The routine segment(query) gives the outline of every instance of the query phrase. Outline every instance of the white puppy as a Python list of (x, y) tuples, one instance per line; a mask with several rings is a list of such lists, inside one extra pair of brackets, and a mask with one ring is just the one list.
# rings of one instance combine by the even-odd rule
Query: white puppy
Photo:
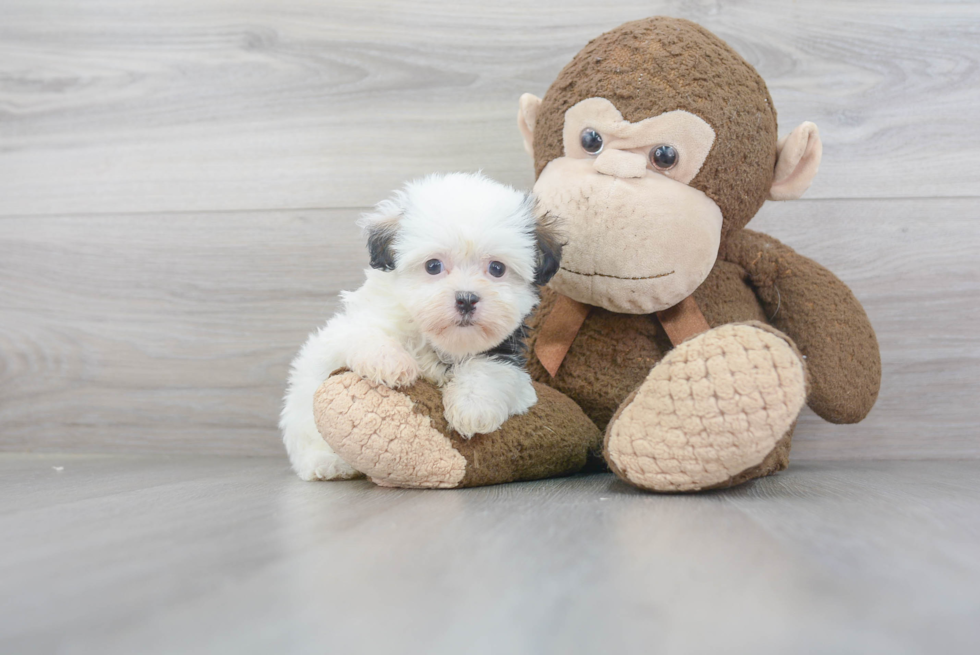
[(409, 385), (421, 377), (441, 386), (448, 424), (466, 438), (496, 430), (509, 416), (526, 412), (537, 400), (530, 378), (525, 369), (524, 320), (538, 301), (537, 287), (547, 282), (559, 268), (561, 244), (552, 220), (535, 218), (533, 198), (478, 174), (456, 174), (430, 176), (409, 184), (359, 221), (367, 233), (371, 267), (362, 288), (341, 294), (344, 309), (308, 339), (293, 362), (280, 427), (293, 468), (302, 479), (346, 479), (358, 474), (323, 441), (313, 421), (313, 394), (330, 373), (345, 367), (373, 382), (393, 387)]

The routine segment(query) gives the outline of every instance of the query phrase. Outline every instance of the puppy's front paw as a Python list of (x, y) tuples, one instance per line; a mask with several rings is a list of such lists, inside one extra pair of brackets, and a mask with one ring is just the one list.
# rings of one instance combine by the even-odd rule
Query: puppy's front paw
[(445, 411), (445, 416), (450, 426), (467, 439), (477, 434), (484, 434), (496, 431), (506, 420), (509, 416), (507, 408), (497, 403), (488, 403), (476, 396), (469, 396), (462, 398), (455, 398), (451, 397), (444, 397)]
[(420, 374), (420, 369), (414, 358), (402, 347), (398, 344), (387, 344), (381, 343), (370, 349), (360, 350), (349, 357), (349, 364), (352, 371), (370, 381), (393, 388), (409, 385), (415, 382)]

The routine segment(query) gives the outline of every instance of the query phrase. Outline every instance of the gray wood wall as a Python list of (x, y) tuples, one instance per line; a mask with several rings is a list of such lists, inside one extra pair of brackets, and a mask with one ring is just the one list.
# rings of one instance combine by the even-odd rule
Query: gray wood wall
[(861, 425), (835, 427), (807, 414), (796, 433), (796, 458), (950, 458), (979, 456), (980, 337), (980, 4), (894, 1), (618, 2), (567, 0), (510, 1), (112, 0), (0, 0), (0, 451), (279, 453), (275, 422), (289, 360), (309, 330), (333, 312), (337, 290), (358, 286), (366, 259), (353, 220), (407, 178), (434, 171), (479, 169), (514, 186), (531, 186), (534, 177), (515, 125), (516, 99), (525, 91), (542, 95), (560, 68), (592, 37), (627, 20), (659, 13), (695, 19), (730, 42), (767, 78), (784, 133), (805, 119), (819, 124), (825, 146), (822, 172), (802, 202), (767, 205), (751, 226), (767, 231), (834, 270), (865, 303), (883, 346), (884, 380), (878, 407)]

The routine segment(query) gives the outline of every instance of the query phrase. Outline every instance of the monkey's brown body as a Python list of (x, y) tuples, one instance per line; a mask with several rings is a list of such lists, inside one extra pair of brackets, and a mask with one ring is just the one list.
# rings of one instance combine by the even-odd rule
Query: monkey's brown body
[[(532, 378), (560, 391), (575, 401), (600, 430), (604, 430), (621, 403), (646, 379), (652, 369), (673, 346), (655, 315), (620, 314), (596, 307), (591, 311), (553, 379), (535, 357), (528, 363)], [(713, 327), (729, 323), (767, 320), (762, 307), (748, 284), (746, 270), (731, 262), (719, 261), (694, 295), (709, 324)], [(549, 315), (557, 297), (556, 293), (546, 289), (542, 295), (542, 304), (529, 323), (532, 329), (530, 345), (533, 349), (537, 326)]]
[[(876, 400), (880, 375), (880, 364), (875, 336), (858, 301), (846, 286), (824, 268), (764, 234), (743, 230), (729, 250), (731, 260), (719, 260), (693, 296), (710, 326), (754, 322), (790, 327), (797, 335), (795, 344), (804, 356), (812, 350), (810, 404), (818, 414), (833, 422), (855, 422), (867, 415)], [(674, 346), (655, 315), (620, 314), (593, 307), (554, 377), (534, 357), (528, 365), (533, 378), (562, 392), (578, 404), (599, 429), (605, 431), (612, 417)], [(819, 321), (785, 321), (791, 310), (782, 307), (781, 284), (789, 288), (810, 287), (806, 302), (814, 304), (815, 313), (826, 315), (832, 326)], [(787, 466), (792, 432), (791, 427), (772, 454), (760, 465), (713, 486), (726, 486), (781, 470)], [(547, 319), (559, 295), (546, 289), (540, 306), (529, 324), (532, 328), (530, 344), (533, 348), (539, 326)], [(849, 339), (833, 344), (843, 348), (843, 360), (827, 358), (827, 342), (847, 333)], [(827, 394), (828, 389), (849, 389), (848, 394)], [(814, 370), (819, 384), (812, 384)]]
[[(808, 358), (812, 386), (808, 401), (819, 415), (835, 423), (857, 422), (871, 410), (877, 396), (880, 367), (875, 336), (859, 304), (847, 287), (827, 270), (766, 235), (744, 230), (730, 257), (754, 256), (747, 269), (735, 261), (719, 260), (693, 296), (710, 326), (757, 321), (785, 329), (789, 310), (781, 306), (780, 284), (813, 286), (808, 302), (819, 302), (833, 326), (817, 320), (789, 328), (798, 334), (794, 342), (804, 355), (815, 350), (817, 359)], [(556, 375), (552, 377), (535, 357), (528, 363), (532, 378), (557, 389), (575, 401), (602, 431), (626, 397), (644, 381), (652, 368), (674, 347), (655, 316), (620, 314), (593, 307)], [(533, 351), (538, 326), (548, 317), (558, 295), (545, 289), (540, 306), (528, 324), (532, 329), (529, 343)], [(846, 329), (849, 341), (833, 344), (844, 348), (843, 361), (828, 361), (825, 344)], [(846, 388), (849, 393), (835, 396), (824, 390)], [(787, 258), (794, 260), (798, 270), (786, 269)], [(864, 333), (850, 334), (865, 326)], [(842, 325), (847, 315), (854, 319)], [(779, 270), (780, 258), (785, 268)]]
[[(658, 17), (629, 23), (594, 40), (567, 65), (543, 99), (523, 95), (518, 122), (536, 169), (535, 193), (542, 211), (564, 222), (568, 237), (560, 266), (532, 319), (530, 372), (538, 383), (539, 402), (524, 416), (510, 418), (499, 431), (465, 440), (447, 431), (438, 416), (438, 390), (422, 382), (402, 391), (372, 388), (348, 374), (329, 379), (317, 393), (317, 426), (339, 455), (380, 484), (426, 487), (455, 487), (561, 475), (584, 467), (587, 455), (600, 456), (622, 480), (653, 491), (691, 491), (736, 484), (786, 467), (792, 432), (804, 402), (826, 420), (840, 424), (860, 421), (877, 398), (881, 369), (877, 341), (863, 308), (846, 286), (829, 271), (768, 236), (743, 229), (766, 199), (787, 200), (802, 196), (817, 170), (822, 149), (816, 127), (806, 122), (777, 143), (775, 108), (760, 75), (722, 40), (690, 21)], [(689, 307), (692, 296), (711, 329), (688, 339), (670, 339), (655, 315), (673, 307)], [(573, 328), (564, 307), (578, 307)]]

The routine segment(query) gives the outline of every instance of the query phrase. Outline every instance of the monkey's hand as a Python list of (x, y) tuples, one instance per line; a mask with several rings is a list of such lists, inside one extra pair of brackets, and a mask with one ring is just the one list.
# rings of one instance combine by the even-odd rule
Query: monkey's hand
[(483, 357), (475, 357), (454, 366), (453, 377), (443, 390), (443, 401), (446, 418), (451, 428), (467, 439), (476, 434), (484, 434), (496, 431), (511, 415), (524, 413), (538, 401), (530, 377), (523, 369), (510, 364)]
[(833, 423), (853, 423), (862, 420), (874, 405), (880, 387), (881, 367), (879, 348), (875, 333), (863, 308), (848, 287), (830, 271), (767, 235), (743, 229), (733, 235), (728, 245), (725, 259), (741, 266), (746, 270), (771, 324), (791, 338), (806, 360), (811, 383), (808, 405), (821, 417)]
[(355, 373), (370, 381), (393, 388), (410, 385), (416, 381), (420, 374), (420, 369), (415, 359), (401, 344), (387, 336), (368, 339), (360, 339), (348, 345), (347, 366)]

